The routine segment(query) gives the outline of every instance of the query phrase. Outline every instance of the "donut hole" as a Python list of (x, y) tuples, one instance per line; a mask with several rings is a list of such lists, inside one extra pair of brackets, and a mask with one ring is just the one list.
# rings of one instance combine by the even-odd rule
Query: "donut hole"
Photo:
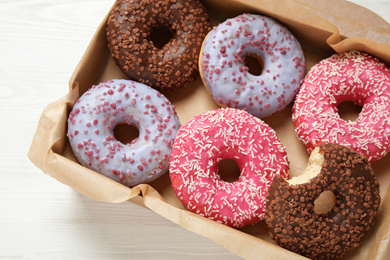
[(244, 63), (245, 65), (248, 69), (248, 73), (253, 74), (251, 75), (257, 76), (261, 75), (263, 70), (264, 66), (263, 60), (258, 56), (254, 54), (249, 54), (244, 57)]
[(218, 163), (218, 174), (221, 180), (230, 183), (232, 183), (238, 180), (240, 176), (241, 172), (239, 167), (234, 159), (226, 158), (225, 158)]
[(125, 145), (135, 143), (137, 139), (139, 136), (139, 131), (137, 127), (133, 124), (127, 124), (123, 123), (121, 124), (117, 124), (114, 128), (114, 137), (120, 142)]
[(337, 111), (341, 119), (345, 120), (346, 121), (356, 121), (359, 115), (362, 110), (362, 107), (352, 101), (342, 101), (337, 107)]
[(336, 199), (334, 193), (331, 191), (327, 190), (327, 191), (322, 192), (318, 198), (314, 201), (314, 212), (317, 214), (327, 214), (330, 212), (331, 212), (335, 205), (336, 201)]
[(163, 25), (152, 28), (149, 38), (157, 49), (162, 49), (166, 44), (170, 42), (171, 39), (173, 39), (174, 32), (173, 31), (170, 27)]

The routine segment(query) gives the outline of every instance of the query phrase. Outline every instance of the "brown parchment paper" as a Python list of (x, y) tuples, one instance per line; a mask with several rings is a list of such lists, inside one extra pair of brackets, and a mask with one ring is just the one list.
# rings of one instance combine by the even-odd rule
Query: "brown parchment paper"
[[(303, 257), (279, 247), (270, 239), (264, 221), (239, 229), (230, 228), (187, 211), (177, 198), (171, 186), (168, 173), (149, 185), (143, 184), (130, 189), (80, 165), (73, 155), (66, 136), (66, 121), (72, 106), (79, 96), (93, 85), (105, 80), (125, 77), (113, 63), (107, 45), (105, 30), (106, 16), (101, 23), (70, 80), (68, 94), (47, 106), (41, 116), (28, 155), (31, 161), (45, 173), (92, 199), (114, 203), (120, 203), (129, 201), (150, 209), (185, 228), (210, 239), (245, 259), (305, 259)], [(390, 65), (390, 25), (377, 15), (357, 5), (341, 0), (205, 0), (213, 25), (244, 12), (257, 13), (273, 17), (288, 27), (301, 43), (305, 53), (307, 71), (316, 63), (334, 53), (355, 49), (365, 51), (381, 59)], [(380, 183), (382, 200), (379, 217), (375, 226), (366, 237), (360, 247), (343, 259), (388, 259), (390, 255), (390, 159), (389, 155), (372, 164)], [(290, 175), (295, 176), (300, 174), (307, 165), (308, 155), (302, 143), (296, 138), (292, 121), (292, 103), (288, 107), (274, 116), (264, 119), (275, 131), (287, 150), (290, 166)], [(188, 87), (172, 93), (164, 93), (175, 106), (182, 124), (198, 114), (218, 107), (208, 94), (200, 79)]]

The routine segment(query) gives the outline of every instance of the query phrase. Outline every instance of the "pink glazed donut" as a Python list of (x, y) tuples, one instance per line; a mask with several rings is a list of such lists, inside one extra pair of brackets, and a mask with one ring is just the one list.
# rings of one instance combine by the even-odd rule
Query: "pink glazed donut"
[[(305, 72), (305, 59), (300, 44), (292, 34), (283, 26), (273, 19), (265, 16), (249, 14), (245, 14), (229, 19), (213, 28), (206, 37), (203, 43), (199, 63), (201, 78), (214, 100), (221, 106), (242, 109), (257, 117), (263, 118), (274, 114), (286, 107), (294, 99)], [(251, 74), (245, 61), (248, 56), (257, 59), (262, 67), (262, 71), (260, 75)]]
[[(306, 146), (310, 153), (319, 144), (334, 143), (344, 145), (366, 156), (369, 162), (373, 162), (383, 157), (390, 149), (390, 71), (388, 67), (377, 59), (365, 53), (357, 51), (351, 51), (346, 53), (336, 54), (320, 62), (311, 69), (304, 80), (293, 107), (293, 119), (297, 136)], [(337, 106), (344, 101), (352, 101), (363, 108), (355, 121), (345, 121), (339, 116)]]
[[(112, 80), (95, 85), (83, 94), (74, 105), (68, 119), (68, 139), (76, 157), (81, 164), (127, 186), (134, 186), (141, 183), (148, 183), (154, 180), (166, 172), (169, 166), (169, 159), (176, 134), (180, 126), (179, 121), (174, 108), (164, 96), (155, 90), (143, 84), (128, 80)], [(114, 137), (114, 127), (119, 124), (126, 124), (136, 126), (140, 135), (129, 144), (123, 144)]]
[[(181, 127), (176, 138), (171, 156), (170, 169), (170, 176), (173, 188), (181, 201), (190, 211), (226, 225), (233, 227), (242, 227), (248, 224), (255, 223), (264, 218), (266, 195), (274, 177), (278, 175), (288, 179), (288, 163), (286, 151), (273, 130), (261, 120), (242, 110), (227, 108), (223, 108), (207, 112), (193, 118)], [(232, 159), (236, 162), (241, 174), (236, 182), (224, 182), (218, 173), (218, 164), (224, 159)]]

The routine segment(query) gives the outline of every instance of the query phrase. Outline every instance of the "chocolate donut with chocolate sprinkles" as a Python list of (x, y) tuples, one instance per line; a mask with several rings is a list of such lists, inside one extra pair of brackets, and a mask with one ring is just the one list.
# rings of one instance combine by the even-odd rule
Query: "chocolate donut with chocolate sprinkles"
[[(313, 259), (332, 259), (341, 257), (358, 247), (365, 235), (374, 225), (381, 199), (379, 189), (379, 184), (370, 165), (364, 156), (351, 149), (340, 145), (331, 144), (319, 145), (312, 153), (305, 173), (289, 180), (276, 176), (267, 194), (265, 218), (271, 236), (279, 246), (289, 250)], [(334, 206), (326, 212), (320, 212), (317, 208), (319, 197), (326, 192), (331, 192)]]
[(198, 59), (203, 39), (211, 28), (208, 15), (204, 6), (199, 0), (118, 0), (109, 15), (106, 28), (108, 45), (115, 63), (128, 78), (148, 85), (160, 91), (164, 92), (185, 86), (196, 79), (198, 72)]

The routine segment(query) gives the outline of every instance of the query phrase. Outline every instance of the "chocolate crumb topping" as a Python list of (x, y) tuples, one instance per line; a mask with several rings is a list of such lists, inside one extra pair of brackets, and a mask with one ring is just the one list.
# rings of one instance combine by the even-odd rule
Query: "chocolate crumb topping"
[(148, 85), (162, 92), (182, 87), (195, 80), (198, 74), (198, 59), (203, 39), (211, 28), (208, 15), (204, 6), (197, 0), (118, 0), (107, 20), (107, 37), (109, 49), (116, 64), (128, 78)]
[[(279, 246), (313, 259), (332, 259), (341, 257), (351, 251), (359, 245), (366, 234), (374, 226), (380, 203), (379, 183), (375, 176), (371, 166), (363, 155), (343, 146), (333, 144), (319, 145), (320, 152), (325, 157), (320, 173), (305, 183), (289, 185), (287, 181), (281, 177), (275, 177), (267, 196), (267, 203), (265, 217), (271, 236)], [(325, 214), (315, 214), (314, 209), (314, 201), (319, 197), (321, 193), (328, 190), (332, 191), (336, 199), (335, 205), (331, 211)]]

